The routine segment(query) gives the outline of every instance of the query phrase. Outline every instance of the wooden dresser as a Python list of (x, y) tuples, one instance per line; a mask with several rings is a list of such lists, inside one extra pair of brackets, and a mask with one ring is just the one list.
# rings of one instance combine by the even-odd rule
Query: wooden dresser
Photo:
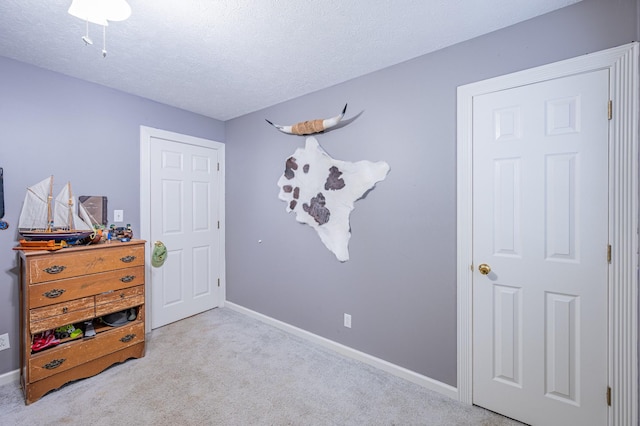
[[(34, 402), (50, 391), (68, 382), (95, 375), (112, 365), (133, 358), (144, 357), (145, 348), (144, 308), (145, 296), (145, 241), (134, 240), (124, 243), (117, 241), (87, 246), (70, 247), (57, 251), (21, 251), (19, 255), (20, 267), (20, 327), (21, 379), (26, 405)], [(89, 332), (75, 338), (60, 339), (60, 344), (36, 351), (32, 350), (34, 338), (49, 330), (70, 325), (83, 330), (93, 327), (96, 335), (88, 338)], [(112, 327), (105, 324), (101, 317), (131, 308), (131, 320), (122, 325)]]

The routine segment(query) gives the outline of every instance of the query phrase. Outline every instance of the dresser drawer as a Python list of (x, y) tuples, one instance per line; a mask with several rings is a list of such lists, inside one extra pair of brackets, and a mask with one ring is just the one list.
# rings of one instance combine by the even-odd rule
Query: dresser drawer
[(113, 248), (109, 247), (102, 250), (92, 250), (62, 253), (52, 253), (31, 259), (29, 263), (29, 275), (31, 284), (104, 272), (124, 268), (144, 265), (144, 246), (116, 246), (114, 242)]
[(86, 297), (39, 308), (29, 310), (30, 328), (30, 332), (33, 334), (89, 319), (95, 316), (95, 307), (94, 297)]
[(29, 379), (30, 383), (58, 373), (80, 365), (86, 362), (117, 351), (144, 341), (144, 325), (141, 321), (136, 324), (113, 329), (99, 334), (94, 338), (81, 340), (67, 343), (55, 348), (49, 349), (39, 354), (32, 356), (29, 361)]
[(84, 276), (30, 285), (29, 298), (30, 307), (34, 308), (49, 305), (105, 292), (136, 286), (144, 284), (145, 274), (144, 265), (134, 267), (99, 273), (88, 276)]
[(95, 296), (95, 311), (96, 311), (95, 315), (98, 317), (111, 313), (121, 311), (125, 309), (137, 306), (144, 304), (144, 285), (100, 294)]

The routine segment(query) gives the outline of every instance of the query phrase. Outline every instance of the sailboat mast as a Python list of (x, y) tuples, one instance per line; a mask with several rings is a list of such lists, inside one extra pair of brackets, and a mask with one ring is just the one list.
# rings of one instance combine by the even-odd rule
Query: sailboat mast
[(68, 182), (68, 189), (69, 193), (68, 204), (68, 219), (67, 223), (68, 227), (69, 230), (74, 229), (73, 218), (73, 197), (70, 182)]
[(52, 203), (53, 195), (52, 197), (53, 187), (53, 174), (50, 179), (49, 194), (47, 198), (47, 220), (46, 231), (48, 232), (52, 231), (52, 221), (53, 223), (52, 214)]

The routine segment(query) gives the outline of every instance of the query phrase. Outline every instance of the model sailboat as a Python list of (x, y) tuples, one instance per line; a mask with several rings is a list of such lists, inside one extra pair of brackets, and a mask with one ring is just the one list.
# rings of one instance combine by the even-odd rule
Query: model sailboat
[[(91, 236), (95, 231), (92, 225), (81, 218), (76, 212), (76, 203), (71, 191), (70, 182), (65, 185), (54, 200), (53, 195), (53, 175), (28, 188), (19, 221), (19, 232), (26, 240), (35, 241), (45, 241), (49, 240), (64, 241), (71, 243), (76, 243)], [(80, 213), (88, 219), (89, 215), (80, 205)]]

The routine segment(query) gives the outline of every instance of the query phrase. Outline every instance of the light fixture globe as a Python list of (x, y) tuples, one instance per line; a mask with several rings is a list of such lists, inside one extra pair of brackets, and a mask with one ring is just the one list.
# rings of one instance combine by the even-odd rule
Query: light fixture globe
[(68, 10), (69, 14), (82, 20), (104, 26), (108, 26), (108, 21), (123, 21), (130, 17), (131, 13), (131, 8), (126, 0), (73, 0), (71, 5)]
[(99, 0), (100, 3), (104, 4), (105, 12), (106, 19), (110, 21), (123, 21), (129, 18), (132, 11), (130, 6), (126, 0)]

